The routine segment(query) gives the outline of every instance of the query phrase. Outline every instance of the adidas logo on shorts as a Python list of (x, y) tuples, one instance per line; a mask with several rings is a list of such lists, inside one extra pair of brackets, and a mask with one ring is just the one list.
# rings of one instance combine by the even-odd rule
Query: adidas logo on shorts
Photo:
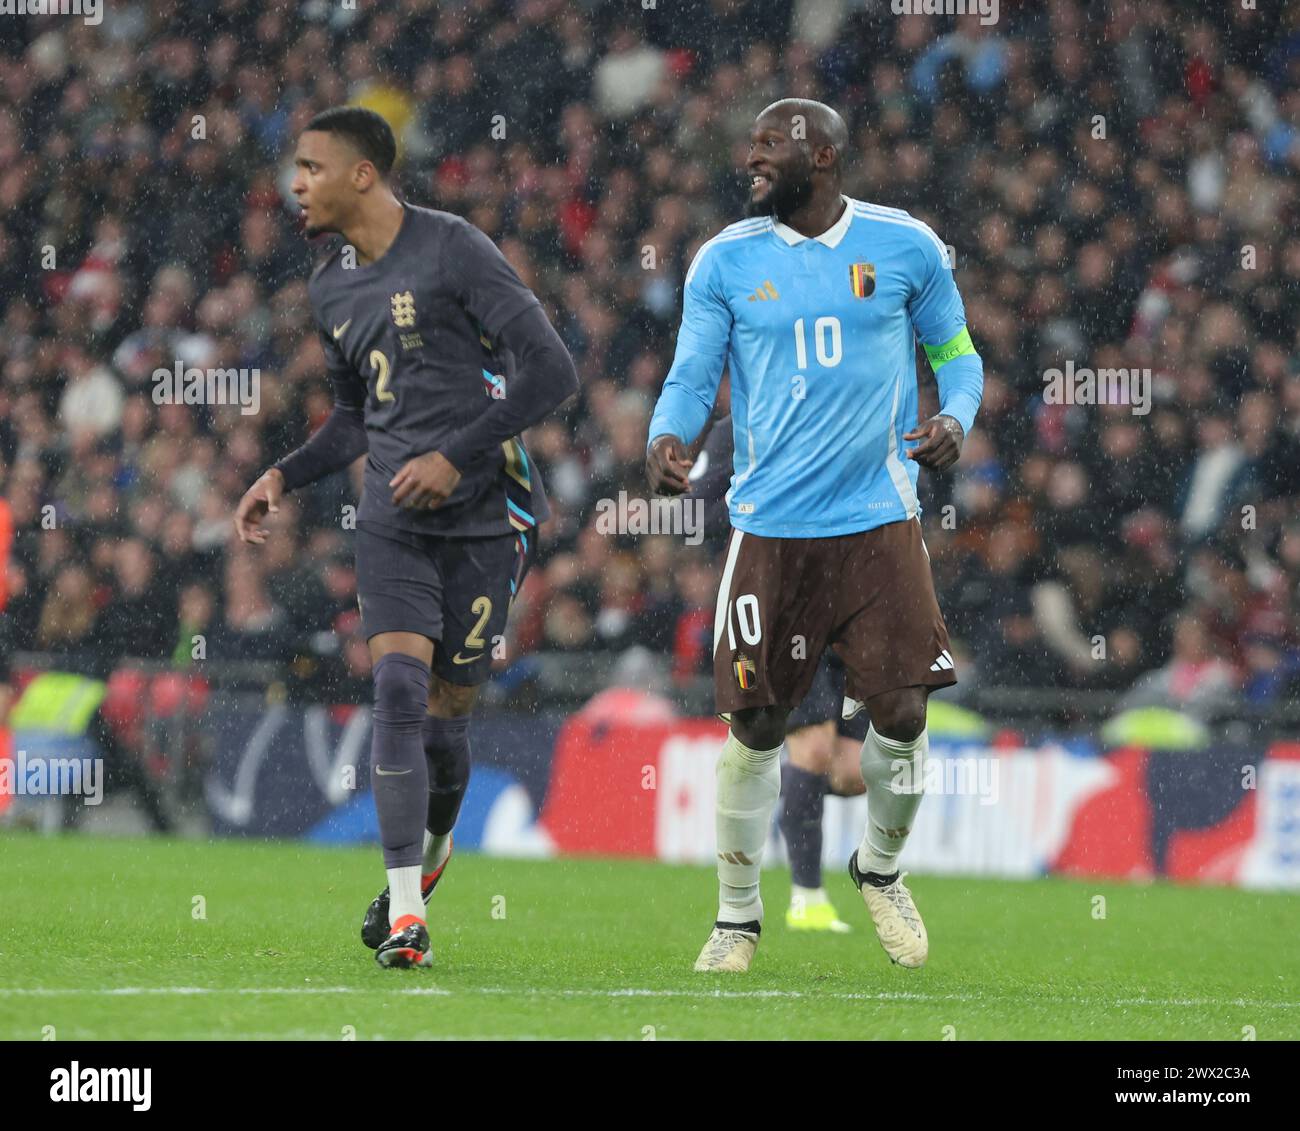
[(930, 670), (935, 672), (954, 669), (954, 665), (953, 661), (948, 651), (944, 650), (936, 660), (930, 667)]

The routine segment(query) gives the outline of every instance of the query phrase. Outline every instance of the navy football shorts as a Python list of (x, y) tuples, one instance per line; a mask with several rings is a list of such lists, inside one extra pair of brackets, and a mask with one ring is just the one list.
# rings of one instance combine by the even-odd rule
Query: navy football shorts
[(456, 538), (410, 532), (394, 528), (358, 524), (356, 535), (358, 601), (365, 638), (392, 631), (415, 632), (436, 642), (433, 671), (451, 684), (476, 686), (488, 679), (494, 651), (503, 638), (511, 602), (536, 554), (536, 530), (475, 538)]
[(864, 741), (871, 720), (864, 709), (848, 721), (841, 717), (846, 682), (844, 665), (829, 648), (823, 655), (811, 687), (801, 703), (789, 714), (786, 727), (787, 733), (805, 727), (818, 725), (830, 721), (835, 721), (838, 735)]

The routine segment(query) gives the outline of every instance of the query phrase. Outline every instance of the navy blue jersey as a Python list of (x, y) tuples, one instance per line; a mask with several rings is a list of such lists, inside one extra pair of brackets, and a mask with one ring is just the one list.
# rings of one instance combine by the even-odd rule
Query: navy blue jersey
[[(338, 406), (363, 411), (367, 442), (365, 484), (358, 518), (361, 523), (429, 534), (474, 537), (529, 530), (550, 515), (541, 479), (517, 436), (482, 443), (484, 417), (498, 401), (515, 396), (516, 356), (501, 341), (510, 324), (540, 304), (489, 238), (461, 217), (404, 203), (404, 217), (393, 244), (376, 262), (358, 266), (340, 241), (309, 280), (310, 299)], [(433, 451), (441, 451), (463, 475), (451, 497), (436, 509), (395, 507), (389, 482), (409, 460)], [(510, 407), (526, 425), (541, 417), (574, 389), (566, 388), (538, 403), (539, 412), (517, 402)]]
[(692, 485), (692, 494), (707, 501), (724, 500), (732, 478), (733, 468), (734, 440), (731, 414), (727, 414), (710, 418), (703, 432), (691, 449), (696, 453), (688, 478)]

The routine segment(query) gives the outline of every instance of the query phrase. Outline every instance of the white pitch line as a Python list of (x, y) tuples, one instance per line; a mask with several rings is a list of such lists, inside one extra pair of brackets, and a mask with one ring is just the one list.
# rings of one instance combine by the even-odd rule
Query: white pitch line
[(369, 991), (359, 987), (250, 987), (246, 988), (224, 987), (102, 987), (85, 989), (67, 988), (22, 988), (0, 987), (0, 996), (141, 996), (145, 995), (192, 996), (223, 994), (252, 995), (328, 995), (362, 993), (450, 996), (454, 991), (433, 987), (415, 987)]
[[(267, 995), (304, 996), (344, 995), (383, 996), (525, 996), (595, 998), (640, 998), (824, 1000), (875, 1002), (958, 1003), (992, 1005), (1004, 1000), (983, 995), (959, 994), (929, 994), (905, 991), (869, 993), (837, 992), (816, 993), (782, 990), (689, 990), (634, 988), (608, 989), (576, 988), (564, 989), (489, 987), (469, 987), (453, 990), (440, 987), (411, 987), (383, 989), (349, 986), (329, 987), (103, 987), (84, 989), (48, 987), (0, 987), (0, 997), (153, 996)], [(1145, 998), (1140, 997), (1112, 999), (1060, 996), (1036, 996), (1018, 1001), (1019, 1006), (1033, 1003), (1095, 1005), (1114, 1007), (1139, 1006), (1193, 1008), (1222, 1007), (1277, 1009), (1300, 1009), (1300, 1001), (1261, 1002), (1242, 999), (1189, 998), (1185, 999)]]
[[(543, 1034), (455, 1033), (371, 1033), (367, 1031), (355, 1038), (355, 1043), (408, 1042), (496, 1042), (553, 1043), (598, 1041), (614, 1043), (638, 1042), (644, 1039), (638, 1036), (600, 1034), (588, 1036), (552, 1036)], [(341, 1039), (337, 1033), (324, 1033), (318, 1030), (293, 1029), (280, 1032), (191, 1030), (153, 1032), (133, 1029), (129, 1039), (133, 1042), (166, 1041), (263, 1041), (267, 1042), (306, 1041), (325, 1043), (353, 1043)], [(29, 1032), (14, 1030), (6, 1034), (0, 1031), (0, 1040), (29, 1041), (33, 1038)], [(106, 1038), (73, 1036), (66, 1038), (69, 1042), (85, 1040), (100, 1040)], [(657, 1037), (658, 1042), (669, 1042), (678, 1038)]]

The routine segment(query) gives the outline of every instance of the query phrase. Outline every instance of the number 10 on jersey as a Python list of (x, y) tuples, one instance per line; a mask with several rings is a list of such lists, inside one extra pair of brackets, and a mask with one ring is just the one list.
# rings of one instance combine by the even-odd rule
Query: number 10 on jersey
[[(842, 358), (842, 344), (841, 325), (839, 319), (833, 316), (824, 316), (816, 319), (813, 328), (813, 342), (818, 363), (823, 367), (828, 368), (838, 365)], [(805, 334), (805, 320), (801, 318), (794, 322), (795, 346), (798, 369), (808, 369), (808, 358)]]

